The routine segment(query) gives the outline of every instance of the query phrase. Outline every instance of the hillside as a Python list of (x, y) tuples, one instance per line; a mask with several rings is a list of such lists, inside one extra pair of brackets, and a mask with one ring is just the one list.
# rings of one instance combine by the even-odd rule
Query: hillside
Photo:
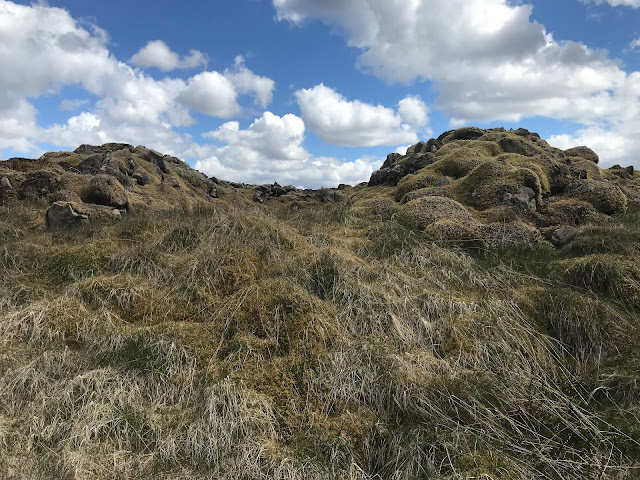
[(599, 168), (597, 154), (584, 146), (560, 152), (530, 131), (466, 127), (410, 147), (406, 155), (391, 154), (367, 184), (314, 191), (276, 185), (251, 186), (206, 177), (177, 158), (127, 144), (83, 145), (73, 152), (47, 153), (40, 158), (0, 161), (0, 479), (632, 479), (640, 477), (640, 175), (630, 167)]

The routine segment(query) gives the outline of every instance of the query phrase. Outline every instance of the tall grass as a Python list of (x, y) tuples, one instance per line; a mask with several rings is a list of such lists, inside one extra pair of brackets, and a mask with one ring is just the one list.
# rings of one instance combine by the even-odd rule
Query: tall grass
[(553, 252), (554, 263), (544, 260), (548, 250), (473, 255), (422, 241), (414, 226), (397, 215), (393, 202), (376, 199), (367, 203), (305, 204), (294, 210), (284, 203), (265, 207), (242, 203), (195, 211), (126, 217), (121, 223), (52, 234), (39, 225), (39, 206), (22, 206), (19, 214), (0, 211), (0, 469), (6, 478), (317, 479), (539, 479), (633, 479), (639, 474), (640, 448), (638, 364), (637, 317), (634, 305), (621, 297), (638, 288), (634, 258), (619, 261), (617, 271), (584, 270), (609, 257), (576, 256), (579, 250)]

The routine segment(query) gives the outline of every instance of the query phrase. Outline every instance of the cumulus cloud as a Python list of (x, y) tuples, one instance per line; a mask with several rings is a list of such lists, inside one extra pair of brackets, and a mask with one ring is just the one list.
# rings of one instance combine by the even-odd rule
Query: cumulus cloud
[[(66, 10), (39, 3), (27, 7), (5, 0), (0, 1), (0, 77), (0, 150), (9, 148), (34, 155), (41, 151), (37, 143), (45, 142), (73, 148), (79, 143), (97, 143), (112, 141), (136, 142), (173, 154), (182, 154), (193, 141), (188, 135), (176, 132), (175, 128), (194, 124), (189, 109), (224, 118), (243, 111), (236, 99), (241, 95), (253, 96), (259, 106), (270, 102), (274, 84), (270, 79), (254, 74), (239, 60), (225, 72), (204, 72), (186, 80), (168, 77), (157, 80), (115, 58), (107, 48), (108, 35), (96, 26), (78, 23)], [(67, 85), (83, 88), (98, 98), (89, 110), (87, 100), (63, 99), (59, 107), (61, 111), (85, 110), (61, 123), (41, 126), (36, 123), (37, 113), (31, 99), (58, 93)], [(197, 52), (181, 59), (160, 41), (148, 43), (137, 57), (137, 64), (146, 61), (165, 70), (182, 67), (204, 65), (206, 59)]]
[(334, 186), (340, 183), (357, 183), (369, 178), (373, 170), (379, 166), (380, 159), (360, 159), (350, 162), (340, 162), (337, 158), (313, 157), (303, 146), (305, 135), (305, 124), (301, 118), (289, 113), (281, 117), (266, 111), (261, 117), (256, 119), (248, 128), (243, 130), (236, 121), (227, 122), (215, 130), (203, 135), (208, 138), (218, 142), (221, 146), (211, 145), (200, 149), (196, 154), (202, 158), (194, 166), (206, 174), (237, 181), (256, 183), (270, 183), (277, 181), (282, 184), (287, 183), (302, 187), (316, 188), (323, 186)]
[(640, 48), (640, 38), (634, 40), (630, 43), (630, 47), (634, 49), (639, 48)]
[(257, 75), (246, 67), (242, 56), (236, 56), (233, 68), (225, 70), (224, 74), (227, 79), (235, 86), (239, 93), (244, 94), (254, 94), (256, 103), (262, 107), (266, 107), (271, 103), (275, 86), (275, 82), (271, 79), (267, 77)]
[(207, 115), (226, 118), (240, 113), (241, 109), (237, 102), (238, 93), (230, 80), (218, 72), (213, 71), (200, 73), (190, 79), (187, 86), (182, 91), (177, 98), (179, 102), (188, 107)]
[(129, 63), (142, 68), (149, 68), (154, 67), (166, 72), (178, 69), (185, 69), (196, 68), (202, 66), (206, 67), (208, 60), (206, 55), (200, 51), (194, 49), (190, 50), (189, 55), (181, 58), (178, 54), (172, 51), (166, 43), (160, 40), (147, 42), (147, 45), (140, 50), (129, 59)]
[(628, 6), (634, 8), (640, 8), (640, 0), (581, 0), (582, 3), (594, 3), (600, 5), (606, 3), (610, 5), (615, 7), (620, 6)]
[[(434, 105), (451, 119), (453, 126), (480, 121), (503, 121), (516, 122), (526, 117), (543, 116), (572, 121), (591, 127), (599, 127), (609, 131), (632, 131), (628, 111), (637, 111), (640, 99), (630, 86), (635, 82), (634, 73), (627, 73), (603, 51), (594, 50), (581, 43), (557, 40), (540, 24), (531, 20), (532, 5), (520, 5), (504, 0), (348, 0), (341, 2), (328, 2), (320, 0), (272, 0), (279, 19), (302, 25), (306, 19), (318, 19), (332, 26), (336, 32), (344, 36), (348, 45), (359, 49), (358, 65), (361, 69), (389, 82), (410, 83), (430, 80), (439, 95)], [(639, 0), (620, 1), (609, 0), (613, 3), (637, 6)]]
[(416, 142), (418, 139), (417, 128), (425, 126), (428, 120), (426, 105), (418, 97), (407, 97), (398, 104), (398, 113), (391, 108), (365, 103), (358, 100), (350, 101), (329, 87), (320, 84), (312, 88), (299, 90), (295, 94), (304, 120), (311, 130), (327, 142), (335, 145), (360, 146), (396, 145), (402, 143)]

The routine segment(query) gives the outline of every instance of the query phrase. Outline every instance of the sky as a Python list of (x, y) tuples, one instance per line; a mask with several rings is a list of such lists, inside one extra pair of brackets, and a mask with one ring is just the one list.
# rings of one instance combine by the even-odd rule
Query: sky
[(0, 1), (0, 159), (16, 156), (35, 158), (47, 151), (71, 150), (84, 143), (121, 142), (144, 146), (179, 157), (209, 176), (246, 183), (279, 183), (311, 188), (366, 181), (388, 154), (460, 126), (527, 128), (561, 149), (585, 144), (600, 154), (602, 168), (615, 164), (640, 166), (640, 0), (184, 0), (92, 0)]

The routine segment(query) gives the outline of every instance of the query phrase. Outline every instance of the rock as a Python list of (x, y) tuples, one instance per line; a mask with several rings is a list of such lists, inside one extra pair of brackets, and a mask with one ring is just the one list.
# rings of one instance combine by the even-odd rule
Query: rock
[(29, 174), (26, 179), (20, 186), (18, 193), (18, 199), (35, 198), (44, 198), (60, 189), (61, 187), (59, 180), (50, 172), (42, 169), (41, 171)]
[(513, 153), (525, 156), (533, 156), (538, 153), (534, 147), (519, 139), (507, 136), (500, 139), (498, 143), (502, 150), (506, 153)]
[(420, 145), (420, 152), (414, 152), (415, 148), (409, 147), (407, 155), (403, 156), (396, 153), (388, 155), (381, 169), (374, 172), (371, 176), (368, 184), (369, 186), (384, 185), (395, 186), (403, 178), (433, 163), (435, 159), (435, 154), (427, 150), (436, 147), (433, 139), (425, 144), (422, 142), (416, 145)]
[(176, 179), (171, 179), (168, 183), (169, 186), (173, 188), (180, 189), (181, 189), (181, 187), (180, 182)]
[(110, 206), (119, 209), (128, 209), (128, 199), (125, 191), (121, 183), (115, 178), (109, 175), (97, 175), (91, 180), (85, 200), (89, 203), (94, 203), (100, 205)]
[(621, 214), (625, 212), (627, 207), (627, 197), (618, 186), (610, 182), (594, 180), (577, 180), (566, 187), (565, 192), (567, 196), (591, 203), (597, 210), (605, 214), (610, 215)]
[(537, 207), (536, 198), (536, 194), (534, 190), (529, 187), (520, 187), (515, 194), (505, 193), (503, 197), (503, 201), (508, 204), (516, 206), (521, 209), (525, 211), (535, 212)]
[(585, 146), (574, 147), (566, 150), (564, 150), (565, 155), (569, 157), (581, 157), (585, 159), (589, 160), (597, 164), (599, 163), (599, 157), (594, 151), (589, 148)]
[(52, 204), (46, 212), (46, 223), (49, 228), (54, 229), (75, 227), (80, 225), (89, 223), (89, 219), (87, 215), (77, 212), (73, 203), (60, 201)]
[(266, 184), (256, 187), (256, 192), (254, 195), (253, 200), (257, 202), (262, 203), (266, 200), (279, 197), (296, 190), (296, 188), (290, 185), (284, 187), (280, 185), (275, 181), (272, 185)]
[(100, 146), (96, 146), (84, 144), (81, 145), (73, 152), (79, 154), (89, 154), (104, 153), (113, 152), (126, 149), (130, 151), (134, 149), (132, 145), (124, 143), (107, 143)]
[(137, 168), (132, 174), (132, 178), (135, 179), (137, 184), (143, 186), (147, 185), (151, 183), (151, 178), (149, 174), (143, 169), (141, 168)]
[(4, 205), (6, 203), (9, 196), (9, 192), (11, 191), (13, 187), (12, 187), (11, 183), (7, 177), (4, 177), (0, 178), (0, 205)]
[(554, 230), (551, 238), (551, 243), (555, 246), (559, 248), (565, 245), (576, 235), (577, 231), (576, 227), (569, 226), (565, 226)]
[(629, 179), (633, 178), (634, 174), (634, 166), (622, 167), (619, 165), (615, 165), (607, 169), (610, 173), (620, 178)]
[(437, 182), (436, 186), (441, 187), (451, 184), (454, 180), (454, 178), (449, 176), (445, 176)]
[(344, 195), (338, 191), (334, 191), (325, 189), (321, 189), (318, 193), (318, 197), (321, 202), (327, 203), (337, 203), (343, 201)]
[(464, 127), (453, 131), (452, 140), (472, 140), (480, 137), (485, 134), (485, 130), (475, 127)]

